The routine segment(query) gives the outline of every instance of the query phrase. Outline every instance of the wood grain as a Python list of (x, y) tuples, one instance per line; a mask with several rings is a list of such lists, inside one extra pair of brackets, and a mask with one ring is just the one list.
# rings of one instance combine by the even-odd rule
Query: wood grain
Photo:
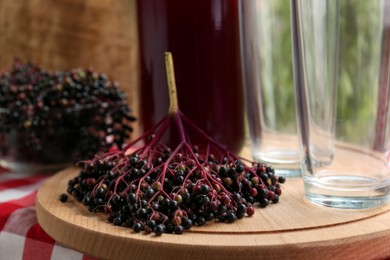
[(105, 259), (235, 259), (258, 259), (262, 258), (289, 259), (327, 259), (338, 258), (349, 259), (382, 258), (390, 256), (390, 205), (368, 210), (340, 210), (315, 206), (303, 199), (303, 186), (301, 178), (289, 179), (284, 186), (283, 194), (279, 204), (271, 205), (264, 209), (257, 209), (254, 216), (237, 221), (233, 224), (211, 223), (201, 227), (195, 227), (182, 235), (172, 235), (168, 234), (158, 237), (148, 234), (135, 234), (128, 228), (114, 226), (108, 223), (102, 214), (93, 214), (89, 212), (79, 203), (71, 199), (66, 203), (59, 202), (58, 196), (66, 190), (68, 180), (78, 173), (77, 168), (69, 168), (55, 175), (42, 185), (37, 194), (37, 211), (38, 221), (45, 231), (56, 240), (65, 245), (90, 255)]

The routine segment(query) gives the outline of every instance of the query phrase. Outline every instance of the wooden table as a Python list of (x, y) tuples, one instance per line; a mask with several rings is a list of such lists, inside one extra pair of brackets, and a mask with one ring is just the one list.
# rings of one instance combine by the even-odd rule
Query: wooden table
[(71, 198), (67, 203), (59, 203), (58, 196), (66, 191), (68, 180), (79, 173), (76, 168), (71, 168), (58, 173), (41, 186), (37, 195), (37, 216), (40, 224), (46, 232), (59, 242), (69, 247), (100, 258), (123, 259), (256, 259), (263, 258), (294, 259), (317, 259), (344, 258), (363, 259), (382, 258), (390, 256), (390, 205), (368, 210), (344, 210), (321, 207), (316, 206), (304, 200), (302, 179), (298, 178), (289, 179), (284, 185), (283, 192), (279, 203), (263, 209), (257, 208), (254, 216), (238, 220), (233, 224), (217, 223), (210, 223), (201, 227), (194, 227), (182, 235), (167, 234), (157, 237), (151, 234), (133, 233), (131, 229), (120, 227), (107, 223), (104, 215), (91, 213), (79, 203)]

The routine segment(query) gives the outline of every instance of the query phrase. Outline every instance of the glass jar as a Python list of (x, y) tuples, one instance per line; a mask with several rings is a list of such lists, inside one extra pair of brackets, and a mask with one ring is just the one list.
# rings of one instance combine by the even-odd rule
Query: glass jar
[[(172, 53), (174, 62), (179, 105), (181, 111), (210, 136), (233, 151), (237, 152), (241, 150), (245, 138), (244, 123), (244, 112), (239, 40), (238, 0), (190, 0), (186, 1), (178, 0), (138, 0), (137, 5), (140, 55), (141, 65), (140, 90), (140, 126), (145, 130), (150, 128), (167, 114), (169, 104), (164, 58), (164, 54), (167, 50)], [(176, 129), (171, 129), (170, 133), (165, 139), (166, 143), (175, 144), (178, 140)], [(199, 144), (195, 136), (191, 139), (193, 144)]]

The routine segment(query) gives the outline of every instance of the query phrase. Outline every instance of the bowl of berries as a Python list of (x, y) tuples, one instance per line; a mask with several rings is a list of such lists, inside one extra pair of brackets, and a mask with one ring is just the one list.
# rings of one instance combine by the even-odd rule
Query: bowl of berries
[(24, 63), (16, 59), (0, 76), (0, 166), (4, 167), (16, 172), (31, 172), (54, 171), (70, 165), (81, 159), (88, 158), (97, 153), (119, 148), (130, 137), (132, 129), (131, 122), (135, 120), (126, 101), (126, 95), (120, 88), (119, 84), (110, 80), (105, 74), (100, 74), (91, 69), (85, 69), (81, 68), (57, 72), (49, 72), (32, 63)]

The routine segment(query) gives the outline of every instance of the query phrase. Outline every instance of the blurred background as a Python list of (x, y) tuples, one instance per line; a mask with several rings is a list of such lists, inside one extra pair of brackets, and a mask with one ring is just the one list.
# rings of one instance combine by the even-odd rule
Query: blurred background
[[(340, 15), (339, 28), (339, 36), (340, 44), (339, 49), (340, 61), (337, 84), (343, 86), (337, 94), (337, 120), (343, 120), (347, 118), (355, 118), (361, 121), (348, 124), (339, 124), (336, 131), (347, 140), (359, 142), (361, 138), (356, 130), (356, 123), (360, 129), (371, 129), (370, 123), (375, 123), (375, 118), (371, 117), (373, 112), (368, 110), (374, 101), (371, 97), (373, 86), (377, 85), (379, 80), (378, 71), (381, 60), (381, 53), (380, 44), (383, 34), (381, 26), (383, 19), (383, 0), (368, 1), (356, 0), (343, 0), (338, 2)], [(291, 18), (289, 1), (281, 0), (265, 1), (259, 0), (258, 5), (261, 12), (266, 19), (258, 19), (258, 28), (263, 35), (259, 35), (259, 42), (262, 46), (262, 55), (258, 58), (261, 65), (262, 74), (271, 76), (261, 78), (265, 93), (278, 93), (277, 101), (273, 105), (272, 111), (265, 111), (268, 115), (276, 114), (279, 118), (274, 123), (276, 129), (285, 129), (289, 132), (295, 128), (295, 116), (291, 109), (294, 105), (294, 99), (291, 48), (291, 33), (289, 22)], [(365, 19), (356, 16), (355, 13), (365, 13)], [(358, 36), (358, 40), (350, 36), (356, 33)], [(366, 105), (357, 107), (353, 102)]]
[[(139, 83), (139, 50), (137, 34), (136, 0), (86, 0), (82, 1), (74, 0), (1, 0), (0, 5), (0, 69), (10, 63), (14, 57), (18, 57), (25, 61), (31, 61), (42, 66), (48, 70), (61, 70), (76, 67), (86, 67), (91, 66), (100, 72), (105, 72), (110, 77), (120, 82), (123, 89), (129, 93), (129, 102), (134, 110), (134, 114), (138, 116), (137, 87)], [(351, 106), (350, 101), (356, 91), (361, 99), (365, 98), (365, 93), (370, 91), (373, 84), (377, 84), (378, 78), (375, 72), (379, 66), (379, 56), (372, 57), (361, 52), (357, 58), (357, 49), (362, 50), (366, 49), (367, 53), (371, 53), (371, 48), (378, 48), (375, 44), (381, 36), (377, 31), (369, 30), (382, 21), (379, 1), (345, 0), (340, 2), (340, 11), (343, 17), (340, 21), (340, 36), (342, 44), (339, 48), (342, 62), (357, 60), (365, 60), (366, 67), (358, 67), (360, 63), (350, 62), (342, 67), (347, 68), (339, 72), (339, 84), (344, 84), (348, 86), (342, 93), (338, 93), (338, 103), (337, 107), (339, 115), (357, 114), (356, 118), (370, 117), (364, 106), (358, 108)], [(278, 74), (273, 76), (272, 88), (282, 88), (284, 94), (279, 97), (279, 102), (275, 106), (279, 114), (285, 113), (285, 117), (277, 122), (287, 128), (295, 127), (289, 111), (294, 102), (293, 95), (293, 89), (291, 51), (291, 38), (289, 26), (276, 24), (271, 21), (263, 21), (264, 32), (271, 38), (275, 37), (284, 39), (278, 42), (278, 46), (272, 46), (268, 55), (272, 56), (274, 70)], [(277, 17), (284, 17), (290, 20), (290, 6), (288, 0), (274, 0), (268, 11), (273, 13)], [(345, 136), (359, 136), (352, 127), (346, 126), (336, 131), (342, 131)], [(359, 31), (359, 41), (348, 41), (348, 31)], [(360, 9), (365, 11), (366, 15), (365, 19), (361, 19), (353, 15), (352, 9)], [(272, 26), (282, 26), (277, 30), (272, 30)], [(270, 58), (264, 57), (259, 57), (265, 60)], [(363, 102), (373, 102), (369, 99)]]
[(0, 69), (12, 62), (14, 57), (18, 57), (25, 62), (30, 61), (48, 70), (63, 70), (72, 68), (93, 66), (99, 73), (105, 73), (111, 78), (120, 82), (123, 89), (129, 93), (128, 98), (136, 115), (138, 114), (135, 93), (138, 82), (138, 48), (135, 0), (85, 0), (81, 1), (75, 0), (1, 0), (0, 5)]

